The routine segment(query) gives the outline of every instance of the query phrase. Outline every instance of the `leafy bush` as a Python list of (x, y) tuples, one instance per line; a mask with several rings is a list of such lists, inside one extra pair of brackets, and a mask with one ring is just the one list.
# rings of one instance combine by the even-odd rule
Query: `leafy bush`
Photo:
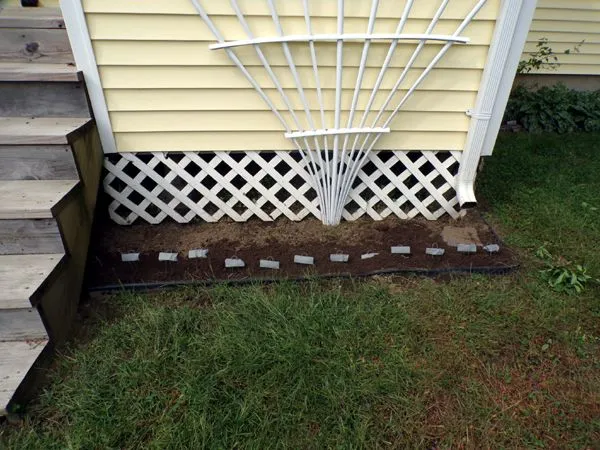
[[(561, 257), (555, 257), (543, 246), (536, 251), (536, 256), (544, 261), (546, 267), (539, 272), (542, 278), (552, 289), (558, 292), (563, 292), (569, 294), (578, 294), (582, 292), (588, 282), (592, 280), (592, 276), (588, 275), (587, 268), (578, 264), (576, 265)], [(593, 280), (597, 282), (600, 280)]]
[(531, 132), (554, 132), (563, 133), (579, 131), (600, 131), (600, 91), (586, 92), (572, 90), (561, 84), (553, 86), (530, 89), (520, 85), (514, 88), (508, 103), (505, 115), (505, 121), (515, 121)]

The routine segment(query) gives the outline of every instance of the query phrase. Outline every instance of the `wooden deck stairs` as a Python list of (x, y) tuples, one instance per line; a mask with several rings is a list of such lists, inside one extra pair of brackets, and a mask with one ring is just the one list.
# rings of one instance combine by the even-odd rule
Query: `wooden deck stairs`
[(102, 152), (96, 128), (90, 112), (85, 86), (81, 74), (77, 72), (64, 24), (59, 10), (46, 8), (0, 8), (0, 416), (6, 414), (26, 397), (30, 387), (41, 372), (38, 368), (55, 347), (66, 339), (74, 319), (81, 292), (102, 162)]

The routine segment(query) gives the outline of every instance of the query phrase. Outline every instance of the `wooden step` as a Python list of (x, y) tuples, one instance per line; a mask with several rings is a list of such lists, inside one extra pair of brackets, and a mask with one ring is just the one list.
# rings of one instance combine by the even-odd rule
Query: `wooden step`
[(46, 219), (53, 218), (56, 211), (62, 201), (66, 200), (66, 196), (74, 190), (79, 184), (79, 180), (48, 180), (38, 181), (27, 180), (23, 181), (0, 181), (0, 219)]
[(91, 117), (91, 111), (89, 105), (84, 82), (40, 82), (26, 81), (4, 82), (0, 81), (0, 117), (12, 117), (87, 118)]
[(48, 343), (48, 340), (28, 340), (0, 342), (0, 415), (5, 415), (8, 413), (7, 408), (16, 391), (27, 375), (27, 374)]
[(0, 255), (0, 309), (16, 309), (20, 308), (24, 309), (31, 308), (32, 304), (32, 297), (36, 296), (39, 290), (49, 278), (55, 273), (64, 257), (64, 254), (51, 254), (43, 255), (35, 254), (33, 255)]
[(78, 82), (83, 80), (83, 76), (73, 64), (53, 64), (23, 63), (0, 63), (0, 82), (4, 81), (19, 82), (30, 81), (47, 82)]
[(2, 28), (0, 32), (0, 61), (3, 62), (39, 63), (60, 64), (74, 64), (74, 58), (66, 30), (62, 29), (46, 29)]
[(22, 28), (45, 29), (64, 29), (65, 25), (59, 8), (34, 8), (0, 7), (0, 28)]
[(58, 254), (65, 251), (59, 228), (55, 219), (20, 219), (18, 220), (0, 220), (0, 255), (52, 254)]
[(79, 134), (85, 131), (89, 126), (93, 125), (93, 121), (89, 118), (38, 118), (16, 117), (0, 117), (0, 145), (60, 145), (67, 144)]
[(37, 308), (32, 307), (27, 309), (0, 309), (0, 342), (12, 341), (48, 339), (48, 335)]
[(69, 145), (51, 145), (49, 146), (0, 146), (0, 180), (77, 180), (79, 176), (72, 151)]

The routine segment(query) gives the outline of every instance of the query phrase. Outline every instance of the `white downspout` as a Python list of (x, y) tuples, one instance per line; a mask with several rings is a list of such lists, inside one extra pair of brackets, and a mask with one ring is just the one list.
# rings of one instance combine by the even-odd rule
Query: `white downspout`
[(456, 192), (461, 207), (467, 207), (476, 205), (474, 185), (480, 158), (482, 156), (491, 155), (498, 133), (517, 69), (529, 31), (538, 0), (503, 0), (489, 52), (474, 110), (467, 112), (472, 118), (457, 178)]

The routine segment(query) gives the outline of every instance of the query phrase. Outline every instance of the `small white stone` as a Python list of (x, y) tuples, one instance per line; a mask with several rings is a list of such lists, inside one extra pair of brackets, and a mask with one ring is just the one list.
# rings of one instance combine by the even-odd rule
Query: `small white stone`
[(122, 262), (136, 262), (140, 260), (140, 253), (123, 253), (122, 252), (121, 257)]
[(314, 257), (308, 256), (295, 255), (294, 258), (294, 263), (298, 264), (309, 265), (314, 265)]
[(227, 258), (225, 261), (225, 268), (228, 269), (234, 269), (242, 267), (246, 267), (246, 263), (242, 260), (238, 258)]
[(225, 267), (228, 268), (241, 268), (245, 267), (245, 263), (242, 259), (236, 258), (228, 258), (226, 259), (225, 260)]
[(260, 262), (260, 268), (270, 269), (279, 270), (280, 268), (280, 262), (278, 261), (261, 259)]
[(484, 248), (485, 251), (489, 253), (498, 253), (500, 250), (500, 246), (497, 244), (489, 244), (491, 245), (486, 245)]
[(330, 254), (330, 261), (332, 262), (347, 263), (349, 260), (349, 255), (347, 254)]
[(426, 250), (426, 254), (432, 256), (443, 256), (445, 253), (445, 249), (439, 248), (427, 248)]
[(459, 244), (457, 247), (457, 251), (460, 253), (475, 253), (477, 252), (477, 248), (476, 244)]
[(161, 261), (177, 262), (178, 255), (177, 253), (161, 252), (159, 254), (158, 260)]
[(191, 259), (204, 259), (208, 257), (208, 249), (192, 249), (194, 250), (189, 250), (188, 254), (188, 258)]
[(371, 259), (379, 255), (379, 253), (366, 253), (361, 255), (361, 260), (370, 259)]
[(410, 255), (411, 253), (411, 247), (409, 246), (393, 246), (395, 247), (391, 247), (391, 253), (393, 254)]

